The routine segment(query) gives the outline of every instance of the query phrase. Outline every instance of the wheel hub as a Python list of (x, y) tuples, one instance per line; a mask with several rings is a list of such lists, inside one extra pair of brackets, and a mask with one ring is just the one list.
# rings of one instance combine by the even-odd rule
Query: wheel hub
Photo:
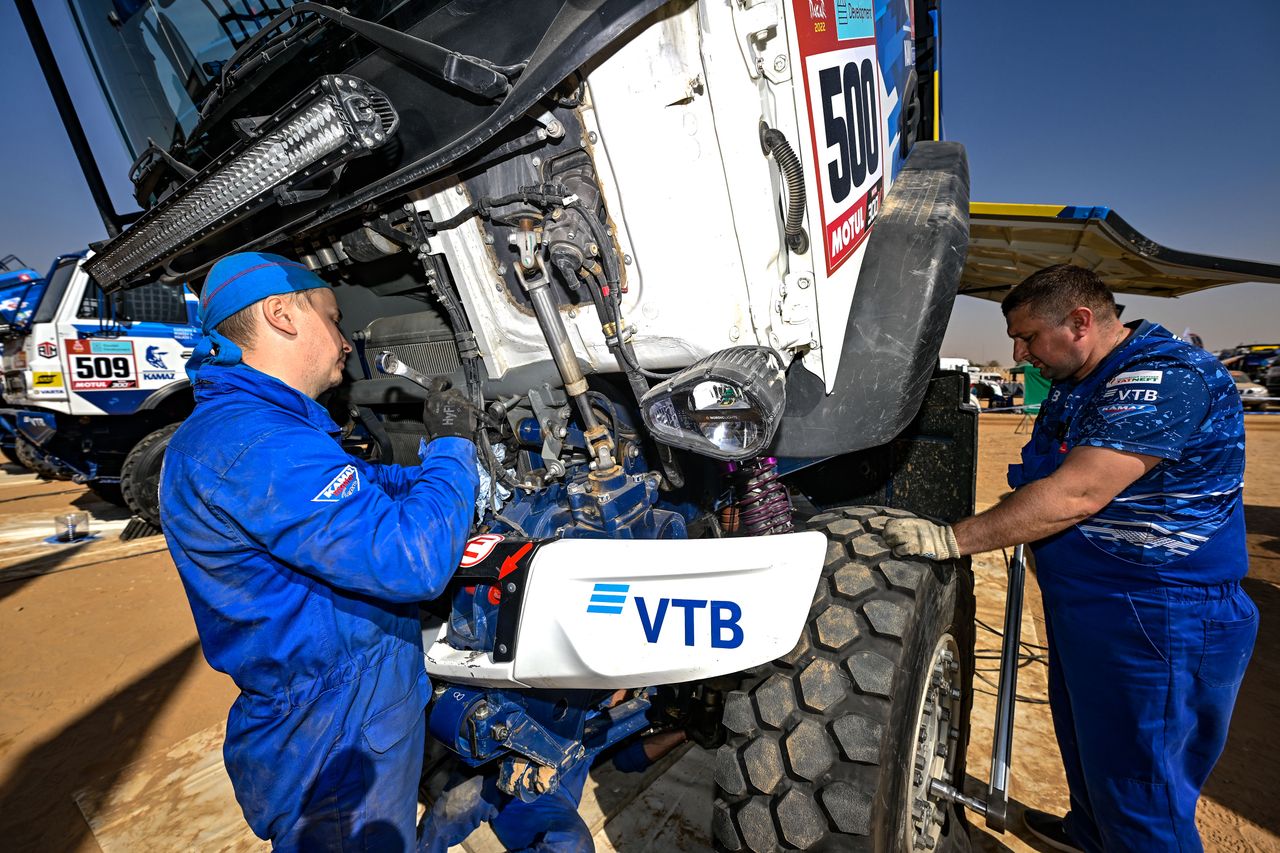
[(908, 814), (904, 825), (910, 827), (911, 850), (932, 850), (938, 842), (946, 814), (944, 801), (930, 793), (930, 783), (934, 778), (952, 784), (960, 747), (959, 741), (960, 731), (952, 723), (961, 719), (961, 679), (958, 644), (950, 634), (944, 634), (936, 645), (928, 667), (926, 681), (917, 702), (914, 727), (915, 736), (908, 771), (911, 775), (909, 793), (905, 807)]

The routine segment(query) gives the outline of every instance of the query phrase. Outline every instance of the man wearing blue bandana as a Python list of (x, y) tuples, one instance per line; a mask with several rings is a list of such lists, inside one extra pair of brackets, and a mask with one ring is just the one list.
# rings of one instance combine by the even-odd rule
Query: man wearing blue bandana
[(918, 554), (947, 560), (1029, 541), (1043, 598), (1049, 651), (1049, 699), (1070, 791), (1070, 810), (1064, 819), (1028, 809), (1026, 827), (1055, 849), (1098, 851), (1197, 851), (1203, 848), (1194, 822), (1198, 794), (1225, 744), (1231, 713), (1257, 633), (1258, 610), (1239, 585), (1248, 570), (1243, 510), (1244, 432), (1240, 397), (1227, 371), (1212, 355), (1143, 320), (1121, 325), (1113, 297), (1095, 273), (1061, 264), (1035, 273), (1010, 292), (1002, 305), (1017, 361), (1029, 361), (1054, 382), (1019, 464), (1010, 468), (1011, 496), (994, 508), (949, 527), (917, 519), (892, 520), (885, 526), (885, 538), (899, 555)]
[(168, 446), (160, 488), (163, 529), (187, 593), (206, 658), (213, 667), (230, 675), (241, 690), (228, 718), (224, 758), (239, 803), (252, 830), (281, 850), (412, 850), (430, 685), (425, 672), (418, 606), (440, 594), (457, 566), (469, 532), (477, 485), (473, 412), (458, 390), (432, 394), (423, 412), (431, 437), (416, 468), (371, 464), (347, 454), (337, 442), (339, 429), (315, 398), (339, 383), (350, 346), (338, 327), (341, 315), (329, 286), (303, 265), (273, 254), (247, 253), (228, 256), (212, 266), (200, 295), (201, 339), (187, 367), (198, 405)]

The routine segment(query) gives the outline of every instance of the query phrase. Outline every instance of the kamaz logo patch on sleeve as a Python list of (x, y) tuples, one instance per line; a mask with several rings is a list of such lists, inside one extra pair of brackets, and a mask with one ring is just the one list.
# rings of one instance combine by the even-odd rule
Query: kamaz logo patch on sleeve
[(355, 466), (347, 464), (320, 492), (311, 502), (335, 502), (358, 492), (360, 487), (359, 474)]
[(1153, 413), (1157, 411), (1157, 406), (1148, 404), (1119, 403), (1100, 407), (1097, 412), (1110, 423), (1135, 415)]
[(1119, 373), (1107, 382), (1105, 387), (1110, 387), (1137, 384), (1161, 384), (1163, 376), (1163, 371), (1134, 371)]

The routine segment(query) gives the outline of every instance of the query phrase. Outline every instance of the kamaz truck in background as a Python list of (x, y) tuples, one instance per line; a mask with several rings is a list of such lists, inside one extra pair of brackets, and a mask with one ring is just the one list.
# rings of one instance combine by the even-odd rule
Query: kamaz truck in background
[(46, 278), (44, 288), (29, 315), (3, 333), (4, 417), (14, 426), (15, 453), (20, 463), (45, 476), (80, 481), (105, 500), (124, 506), (158, 529), (157, 487), (163, 448), (176, 426), (194, 407), (183, 366), (196, 335), (194, 296), (181, 284), (160, 283), (107, 298), (83, 271), (84, 253), (59, 256)]
[[(51, 51), (32, 0), (15, 0), (54, 93), (61, 87), (57, 57), (88, 56), (135, 163), (130, 176), (143, 216), (102, 245), (82, 269), (110, 294), (201, 284), (218, 257), (250, 249), (297, 257), (333, 285), (358, 351), (343, 390), (367, 426), (371, 458), (413, 465), (431, 380), (450, 378), (487, 414), (474, 436), (491, 486), (450, 591), (424, 611), (425, 666), (436, 686), (427, 726), (461, 763), (493, 769), (507, 793), (528, 800), (546, 794), (579, 764), (634, 733), (677, 725), (716, 756), (713, 835), (720, 850), (957, 850), (968, 846), (962, 803), (1004, 828), (1017, 640), (1002, 659), (1000, 733), (985, 805), (963, 793), (974, 665), (974, 579), (967, 563), (894, 558), (880, 533), (891, 516), (955, 519), (973, 511), (977, 412), (967, 401), (965, 376), (937, 372), (939, 350), (957, 292), (997, 299), (1039, 266), (1076, 260), (1126, 292), (1174, 295), (1237, 280), (1280, 280), (1277, 267), (1174, 252), (1142, 236), (1109, 208), (971, 203), (965, 148), (941, 137), (941, 18), (932, 0), (349, 0), (342, 10), (323, 3), (68, 0), (84, 51)], [(51, 354), (113, 382), (113, 340), (90, 329), (50, 335)], [(69, 133), (75, 138), (74, 103), (62, 98)], [(78, 146), (91, 187), (97, 172)]]

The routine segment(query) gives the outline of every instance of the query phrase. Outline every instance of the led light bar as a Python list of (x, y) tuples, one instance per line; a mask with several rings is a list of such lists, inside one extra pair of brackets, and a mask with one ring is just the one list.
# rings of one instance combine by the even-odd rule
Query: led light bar
[(256, 128), (252, 138), (231, 148), (108, 244), (85, 267), (104, 289), (157, 265), (192, 243), (277, 200), (287, 187), (329, 173), (344, 163), (385, 144), (398, 129), (399, 117), (384, 94), (361, 79), (344, 75), (327, 75)]

